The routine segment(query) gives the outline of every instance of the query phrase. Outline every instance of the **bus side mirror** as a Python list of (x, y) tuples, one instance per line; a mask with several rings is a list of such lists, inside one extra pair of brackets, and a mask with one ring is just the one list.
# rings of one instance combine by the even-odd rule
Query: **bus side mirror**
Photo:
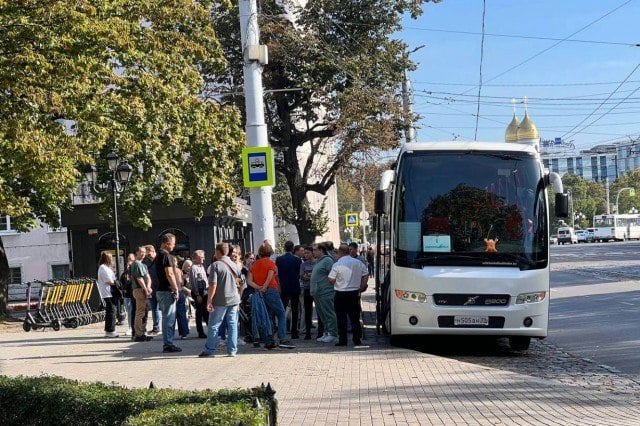
[(555, 213), (556, 217), (561, 218), (565, 218), (569, 216), (569, 198), (568, 200), (569, 195), (566, 193), (555, 193)]
[(383, 190), (378, 189), (375, 193), (374, 209), (376, 214), (378, 215), (382, 215), (386, 212), (385, 205), (385, 191)]

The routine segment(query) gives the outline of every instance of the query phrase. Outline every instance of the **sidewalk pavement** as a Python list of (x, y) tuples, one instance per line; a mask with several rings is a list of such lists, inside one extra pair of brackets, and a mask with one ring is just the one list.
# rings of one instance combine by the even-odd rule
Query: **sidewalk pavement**
[[(344, 348), (312, 341), (295, 340), (296, 348), (267, 350), (249, 345), (240, 347), (237, 358), (226, 357), (223, 349), (214, 358), (197, 358), (204, 344), (204, 339), (191, 338), (175, 341), (184, 351), (176, 354), (163, 354), (161, 335), (150, 342), (133, 342), (126, 338), (108, 339), (103, 337), (102, 323), (73, 329), (5, 332), (0, 335), (0, 374), (13, 376), (50, 374), (86, 381), (114, 382), (127, 387), (148, 387), (152, 380), (155, 386), (189, 389), (246, 388), (269, 382), (275, 390), (279, 405), (279, 422), (283, 425), (612, 425), (636, 425), (640, 423), (640, 398), (637, 393), (625, 394), (586, 388), (485, 365), (481, 365), (390, 346), (386, 338), (375, 336), (375, 327), (367, 327), (365, 346)], [(375, 310), (371, 288), (363, 298), (364, 311)]]

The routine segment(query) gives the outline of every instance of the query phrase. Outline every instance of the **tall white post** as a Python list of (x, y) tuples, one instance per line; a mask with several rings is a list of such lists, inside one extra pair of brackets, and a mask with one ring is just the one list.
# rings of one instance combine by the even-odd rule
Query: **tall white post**
[(610, 211), (610, 206), (609, 187), (609, 181), (607, 176), (605, 179), (605, 189), (607, 202), (606, 207), (606, 213), (608, 216), (611, 212)]
[(413, 111), (412, 104), (413, 106), (413, 97), (411, 85), (410, 81), (407, 74), (405, 69), (403, 82), (402, 86), (403, 96), (403, 109), (406, 117), (405, 130), (405, 137), (406, 143), (411, 143), (416, 142), (416, 134), (414, 124), (411, 118), (407, 118), (412, 115)]
[[(241, 38), (244, 62), (244, 88), (246, 112), (246, 138), (248, 147), (264, 147), (268, 146), (267, 130), (264, 118), (263, 89), (261, 77), (262, 71), (262, 65), (256, 60), (248, 60), (248, 54), (249, 46), (259, 46), (259, 29), (257, 19), (257, 9), (256, 0), (239, 0), (239, 7)], [(252, 211), (252, 224), (255, 248), (268, 239), (275, 246), (275, 238), (271, 187), (250, 188), (250, 195)]]
[(364, 194), (364, 185), (361, 181), (360, 187), (361, 197), (361, 210), (360, 219), (362, 226), (362, 231), (363, 239), (362, 237), (363, 246), (366, 250), (368, 243), (366, 233), (366, 224), (368, 220), (368, 214), (366, 210), (366, 206)]

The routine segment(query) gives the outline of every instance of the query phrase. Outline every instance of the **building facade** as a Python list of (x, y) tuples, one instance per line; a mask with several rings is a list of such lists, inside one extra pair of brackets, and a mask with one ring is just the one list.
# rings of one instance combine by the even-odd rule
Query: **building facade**
[(52, 228), (44, 224), (28, 232), (19, 232), (12, 227), (11, 217), (6, 215), (0, 215), (0, 235), (8, 258), (10, 276), (9, 284), (17, 284), (37, 280), (46, 280), (68, 278), (70, 274), (70, 263), (66, 228)]

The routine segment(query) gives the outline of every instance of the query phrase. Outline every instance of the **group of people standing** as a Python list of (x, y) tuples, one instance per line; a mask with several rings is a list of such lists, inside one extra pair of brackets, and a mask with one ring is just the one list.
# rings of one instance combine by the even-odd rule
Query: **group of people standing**
[[(290, 240), (285, 243), (285, 254), (275, 257), (271, 244), (266, 240), (258, 249), (257, 258), (251, 253), (247, 253), (242, 261), (240, 247), (222, 243), (216, 244), (212, 263), (207, 270), (204, 265), (205, 255), (204, 250), (197, 250), (180, 265), (172, 252), (175, 246), (175, 235), (163, 234), (158, 254), (152, 245), (140, 246), (129, 258), (121, 280), (125, 287), (124, 295), (134, 342), (151, 341), (161, 326), (163, 341), (163, 352), (182, 352), (181, 348), (174, 344), (175, 327), (177, 322), (179, 335), (185, 339), (189, 333), (187, 310), (191, 299), (195, 310), (195, 321), (199, 338), (207, 338), (200, 357), (213, 356), (221, 338), (226, 340), (227, 356), (236, 356), (238, 348), (239, 311), (241, 302), (246, 300), (251, 310), (254, 345), (271, 349), (278, 345), (291, 345), (291, 340), (300, 338), (298, 322), (302, 303), (304, 311), (304, 339), (312, 339), (313, 319), (313, 306), (315, 302), (318, 320), (318, 342), (347, 346), (348, 323), (351, 323), (354, 345), (361, 345), (362, 333), (360, 322), (360, 293), (366, 289), (369, 271), (366, 259), (358, 253), (358, 244), (342, 245), (335, 251), (332, 242), (317, 243), (311, 246), (296, 246)], [(98, 273), (98, 287), (105, 306), (105, 337), (115, 337), (116, 309), (112, 289), (119, 283), (113, 271), (113, 257), (106, 252), (101, 255)], [(147, 333), (147, 314), (152, 312), (153, 328)], [(273, 319), (277, 326), (277, 344), (273, 336)], [(286, 310), (290, 305), (291, 321), (287, 324)]]

